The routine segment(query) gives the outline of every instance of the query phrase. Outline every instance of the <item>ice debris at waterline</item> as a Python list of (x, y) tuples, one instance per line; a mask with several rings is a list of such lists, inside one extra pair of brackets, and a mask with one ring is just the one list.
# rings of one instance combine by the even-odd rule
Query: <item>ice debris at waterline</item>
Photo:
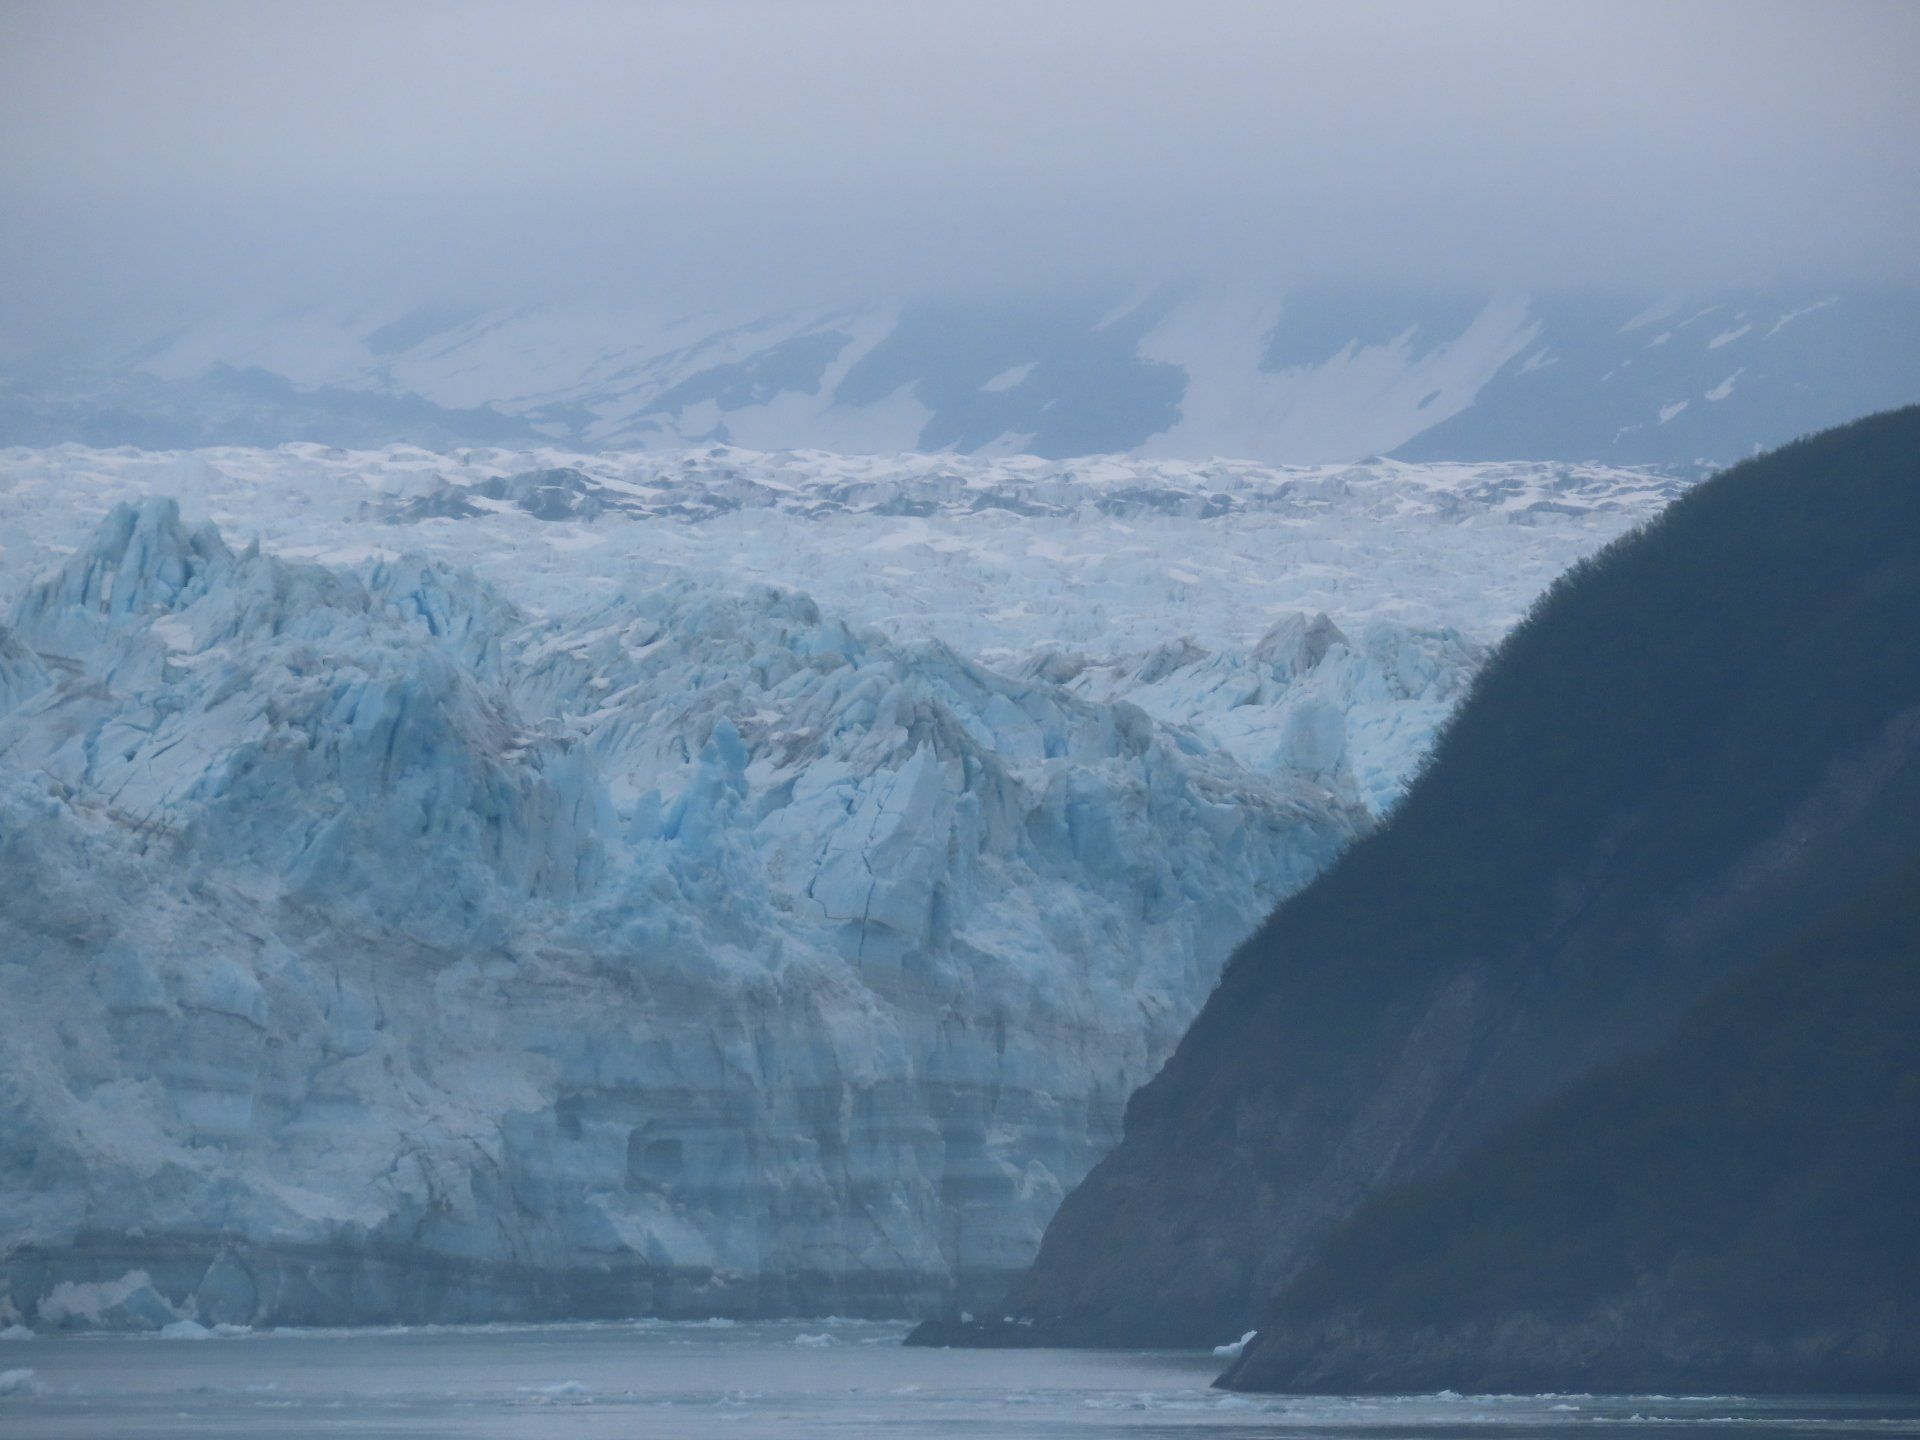
[[(1059, 1196), (1116, 1137), (1123, 1100), (1166, 1054), (1236, 941), (1367, 822), (1341, 758), (1253, 767), (1198, 731), (1028, 671), (1009, 677), (939, 643), (848, 623), (788, 589), (720, 579), (595, 588), (539, 607), (444, 561), (379, 553), (354, 563), (296, 561), (185, 522), (168, 499), (116, 507), (60, 565), (18, 591), (0, 646), (0, 993), (15, 1021), (0, 1042), (1, 1324), (139, 1329), (642, 1313), (904, 1313), (995, 1289), (1025, 1264)], [(1330, 664), (1377, 675), (1339, 627), (1285, 614), (1261, 666), (1274, 693)], [(5, 504), (37, 519), (36, 550), (59, 551), (59, 524), (15, 477)]]

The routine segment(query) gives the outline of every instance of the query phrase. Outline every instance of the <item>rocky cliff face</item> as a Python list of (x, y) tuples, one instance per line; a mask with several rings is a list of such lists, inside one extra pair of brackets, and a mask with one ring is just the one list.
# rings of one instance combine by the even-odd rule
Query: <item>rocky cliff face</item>
[[(1913, 626), (1920, 609), (1920, 411), (1907, 409), (1800, 443), (1709, 481), (1649, 528), (1561, 582), (1487, 669), (1399, 811), (1245, 944), (1167, 1066), (1129, 1102), (1124, 1140), (1065, 1201), (1015, 1302), (1017, 1323), (977, 1337), (987, 1343), (1203, 1343), (1253, 1330), (1368, 1199), (1446, 1175), (1583, 1076), (1673, 1038), (1682, 1016), (1822, 917), (1844, 912), (1920, 848), (1914, 824), (1920, 678)], [(1343, 1318), (1330, 1300), (1322, 1340), (1381, 1360), (1366, 1383), (1405, 1389), (1448, 1358), (1489, 1354), (1514, 1314), (1490, 1310), (1479, 1333), (1427, 1333), (1396, 1366), (1370, 1312)], [(1252, 1385), (1318, 1374), (1339, 1385), (1360, 1372), (1333, 1359), (1319, 1372), (1299, 1328), (1267, 1369), (1257, 1341), (1240, 1373)], [(1548, 1358), (1570, 1332), (1524, 1353)]]

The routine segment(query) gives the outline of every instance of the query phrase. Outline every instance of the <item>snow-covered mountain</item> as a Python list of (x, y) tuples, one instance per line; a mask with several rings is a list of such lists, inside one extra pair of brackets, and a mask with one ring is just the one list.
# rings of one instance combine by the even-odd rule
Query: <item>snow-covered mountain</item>
[(0, 452), (0, 855), (0, 1320), (46, 1325), (912, 1310), (994, 1289), (1026, 1263), (1059, 1197), (1117, 1137), (1121, 1104), (1182, 1033), (1232, 946), (1389, 803), (1483, 652), (1555, 572), (1663, 505), (1680, 483), (1650, 472), (1543, 466), (1317, 467), (805, 455), (348, 452), (300, 446), (177, 454), (73, 449)]
[(1307, 463), (1396, 454), (1418, 459), (1549, 459), (1694, 467), (1732, 462), (1768, 444), (1920, 396), (1920, 293), (1799, 289), (1688, 296), (1468, 295), (1213, 284), (1062, 297), (796, 307), (787, 311), (675, 315), (632, 305), (365, 305), (196, 320), (156, 334), (136, 334), (57, 374), (16, 356), (0, 398), (0, 442), (174, 445), (310, 440), (352, 445), (538, 443), (675, 449), (705, 443), (877, 453), (914, 450), (1066, 457), (1103, 453)]

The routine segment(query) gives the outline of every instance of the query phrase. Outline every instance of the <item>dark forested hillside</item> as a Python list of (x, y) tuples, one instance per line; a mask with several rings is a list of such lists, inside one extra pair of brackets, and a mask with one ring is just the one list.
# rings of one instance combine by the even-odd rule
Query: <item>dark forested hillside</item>
[(1920, 954), (1920, 864), (1916, 864), (1697, 1008), (1658, 1049), (1583, 1080), (1444, 1178), (1394, 1190), (1363, 1205), (1263, 1319), (1259, 1339), (1223, 1381), (1234, 1388), (1302, 1390), (1538, 1389), (1781, 1389), (1910, 1390), (1920, 1386)]
[(1014, 1305), (1025, 1325), (969, 1335), (983, 1343), (1204, 1343), (1260, 1325), (1279, 1296), (1331, 1295), (1329, 1239), (1373, 1196), (1447, 1175), (1586, 1077), (1673, 1044), (1702, 1002), (1769, 962), (1784, 942), (1855, 911), (1920, 851), (1920, 407), (1829, 431), (1737, 467), (1698, 487), (1649, 527), (1562, 579), (1494, 659), (1399, 811), (1248, 941), (1172, 1060), (1130, 1103), (1125, 1140), (1065, 1202)]

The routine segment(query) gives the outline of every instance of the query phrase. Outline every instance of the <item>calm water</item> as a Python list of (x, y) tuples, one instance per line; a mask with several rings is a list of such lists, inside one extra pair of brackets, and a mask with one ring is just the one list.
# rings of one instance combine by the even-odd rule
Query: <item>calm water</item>
[(1726, 1397), (1416, 1397), (1358, 1400), (1240, 1397), (1208, 1390), (1220, 1362), (1193, 1354), (902, 1350), (904, 1327), (834, 1321), (718, 1327), (654, 1324), (263, 1333), (199, 1340), (140, 1337), (81, 1337), (0, 1341), (0, 1436), (10, 1439), (142, 1437), (630, 1437), (986, 1437), (1061, 1436), (1364, 1437), (1558, 1437), (1597, 1427), (1609, 1437), (1693, 1429), (1715, 1436), (1920, 1436), (1920, 1401), (1749, 1401)]

